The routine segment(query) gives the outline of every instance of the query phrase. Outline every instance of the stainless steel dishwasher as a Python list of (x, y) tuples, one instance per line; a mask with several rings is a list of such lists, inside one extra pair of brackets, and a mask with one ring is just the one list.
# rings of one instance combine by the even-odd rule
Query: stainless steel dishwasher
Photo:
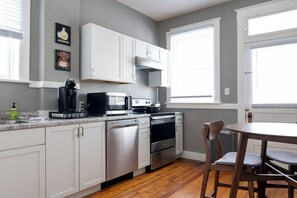
[(107, 181), (118, 177), (134, 171), (138, 169), (138, 119), (129, 119), (126, 120), (107, 121), (106, 148), (106, 175)]

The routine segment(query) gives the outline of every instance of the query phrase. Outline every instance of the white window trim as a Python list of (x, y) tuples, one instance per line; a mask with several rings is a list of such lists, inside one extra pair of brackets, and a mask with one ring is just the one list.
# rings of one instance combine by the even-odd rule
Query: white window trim
[(170, 102), (171, 100), (171, 87), (167, 87), (167, 98), (166, 107), (169, 108), (202, 108), (206, 106), (209, 108), (217, 107), (221, 104), (220, 97), (220, 21), (221, 17), (217, 17), (219, 18), (216, 18), (200, 22), (171, 29), (170, 30), (170, 31), (166, 33), (166, 37), (167, 49), (170, 50), (171, 48), (170, 44), (170, 40), (171, 36), (177, 34), (198, 29), (198, 28), (202, 28), (210, 26), (210, 25), (214, 27), (214, 72), (215, 70), (214, 79), (215, 79), (214, 86), (214, 102), (204, 103), (185, 103), (187, 102), (182, 103), (178, 103)]
[[(250, 40), (247, 40), (246, 35), (246, 29), (247, 18), (251, 18), (257, 16), (266, 15), (273, 12), (279, 12), (282, 10), (297, 9), (297, 0), (275, 0), (243, 8), (235, 10), (237, 13), (237, 67), (238, 83), (237, 81), (238, 87), (238, 123), (245, 123), (245, 116), (246, 92), (244, 84), (246, 64), (245, 61), (246, 56), (245, 49), (246, 48), (245, 44), (248, 42), (255, 41), (261, 38), (262, 35), (257, 36), (253, 36)], [(280, 31), (279, 34), (281, 34), (285, 37), (292, 33), (292, 31)], [(275, 34), (271, 33), (271, 38), (273, 38)], [(294, 37), (294, 32), (293, 35)]]
[(21, 44), (20, 49), (20, 60), (19, 73), (20, 71), (19, 77), (19, 81), (29, 81), (30, 77), (30, 31), (31, 11), (31, 0), (25, 0), (24, 2), (25, 12), (26, 13), (24, 13), (27, 20), (25, 20), (23, 38), (23, 43), (24, 45)]
[[(23, 30), (21, 42), (20, 47), (19, 61), (19, 65), (16, 69), (16, 65), (9, 68), (11, 72), (10, 77), (11, 79), (0, 79), (0, 82), (22, 83), (29, 83), (30, 75), (29, 77), (30, 71), (30, 26), (31, 6), (31, 0), (24, 0), (23, 3), (23, 17), (25, 18), (23, 26)], [(15, 79), (11, 78), (12, 77), (16, 76), (17, 75), (19, 79)]]

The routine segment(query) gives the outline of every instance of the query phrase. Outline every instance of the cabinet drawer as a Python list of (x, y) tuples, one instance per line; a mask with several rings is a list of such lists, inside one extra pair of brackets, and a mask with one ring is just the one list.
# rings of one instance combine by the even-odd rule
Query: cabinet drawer
[(183, 115), (176, 115), (175, 122), (178, 123), (183, 123)]
[(140, 118), (138, 119), (139, 121), (139, 126), (140, 130), (142, 128), (149, 128), (150, 126), (150, 118), (148, 117), (144, 118)]
[(43, 128), (33, 128), (35, 129), (30, 129), (16, 130), (4, 132), (0, 132), (0, 151), (5, 150), (17, 148), (30, 146), (42, 144), (45, 144), (45, 129)]

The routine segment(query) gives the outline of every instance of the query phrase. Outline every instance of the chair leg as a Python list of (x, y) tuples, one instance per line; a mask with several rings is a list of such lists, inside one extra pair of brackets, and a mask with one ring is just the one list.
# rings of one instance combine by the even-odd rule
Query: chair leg
[(254, 186), (253, 181), (248, 181), (248, 185), (249, 195), (250, 198), (254, 198)]
[[(252, 181), (248, 181), (248, 186), (249, 196), (250, 198), (254, 198), (254, 182)], [(249, 173), (253, 173), (253, 172), (252, 168), (248, 170)]]
[(294, 188), (291, 186), (289, 186), (288, 189), (288, 198), (294, 198)]
[(218, 185), (219, 181), (220, 171), (216, 170), (218, 171), (215, 171), (215, 176), (214, 187), (214, 191), (212, 195), (215, 197), (216, 197)]
[(202, 186), (200, 196), (201, 198), (205, 198), (207, 196), (205, 196), (207, 185), (209, 175), (210, 169), (209, 170), (210, 166), (209, 164), (205, 164), (204, 172), (203, 177)]

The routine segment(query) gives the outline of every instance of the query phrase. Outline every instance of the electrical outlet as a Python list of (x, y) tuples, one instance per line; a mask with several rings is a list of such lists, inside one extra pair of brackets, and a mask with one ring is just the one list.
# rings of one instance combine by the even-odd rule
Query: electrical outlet
[(230, 94), (230, 88), (225, 88), (224, 92), (226, 92), (223, 94), (228, 95)]

